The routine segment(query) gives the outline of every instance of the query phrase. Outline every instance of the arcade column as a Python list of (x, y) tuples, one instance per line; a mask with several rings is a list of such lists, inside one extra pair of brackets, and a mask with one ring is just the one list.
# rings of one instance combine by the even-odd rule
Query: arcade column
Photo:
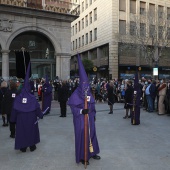
[(4, 80), (8, 80), (9, 78), (9, 54), (10, 50), (2, 50), (4, 49), (1, 50), (2, 56), (2, 77)]

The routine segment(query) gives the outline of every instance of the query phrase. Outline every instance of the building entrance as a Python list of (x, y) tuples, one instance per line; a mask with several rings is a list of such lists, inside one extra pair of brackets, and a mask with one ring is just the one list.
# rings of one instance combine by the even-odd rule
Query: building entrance
[(16, 59), (15, 52), (18, 51), (28, 51), (30, 55), (31, 66), (32, 72), (32, 77), (35, 78), (39, 78), (43, 77), (48, 74), (48, 75), (52, 80), (55, 76), (56, 71), (56, 67), (55, 52), (54, 47), (49, 39), (44, 34), (37, 32), (29, 31), (31, 32), (25, 32), (20, 34), (14, 38), (10, 46), (9, 51), (10, 49), (9, 58), (9, 75), (12, 76), (16, 76)]

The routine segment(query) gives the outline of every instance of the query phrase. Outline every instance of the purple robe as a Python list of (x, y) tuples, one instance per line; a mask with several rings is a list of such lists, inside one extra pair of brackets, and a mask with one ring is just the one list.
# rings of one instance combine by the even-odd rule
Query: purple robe
[(135, 76), (134, 85), (134, 89), (133, 102), (133, 106), (131, 118), (131, 124), (134, 125), (139, 125), (140, 123), (140, 99), (141, 93), (139, 83), (138, 77), (138, 73), (136, 73)]
[[(85, 91), (87, 91), (87, 96), (90, 96), (90, 101), (88, 101), (88, 107), (89, 111), (88, 115), (89, 119), (88, 124), (88, 128), (90, 132), (90, 135), (88, 131), (88, 156), (87, 160), (88, 160), (93, 156), (99, 153), (99, 147), (97, 138), (96, 134), (95, 121), (96, 110), (95, 109), (95, 101), (90, 91), (90, 86), (88, 80), (88, 78), (83, 65), (81, 61), (79, 56), (78, 55), (79, 74), (80, 80), (80, 84), (73, 93), (70, 97), (68, 103), (67, 103), (70, 107), (73, 115), (73, 119), (75, 136), (75, 147), (76, 153), (75, 151), (76, 159), (76, 163), (78, 163), (82, 160), (85, 160), (84, 155), (84, 115), (80, 113), (82, 108), (83, 109), (84, 109), (85, 97)], [(91, 140), (94, 152), (90, 153), (89, 147), (90, 141), (91, 138)], [(89, 137), (89, 135), (90, 136), (90, 140)]]
[[(76, 158), (76, 163), (78, 163), (82, 160), (84, 160), (84, 115), (82, 114), (80, 114), (80, 110), (84, 108), (84, 104), (81, 104), (77, 106), (70, 106), (73, 114), (74, 131), (75, 133), (75, 144), (76, 154), (75, 152)], [(92, 154), (88, 149), (88, 160), (93, 156), (99, 153), (100, 152), (99, 150), (98, 141), (96, 136), (95, 121), (95, 117), (96, 113), (95, 106), (94, 104), (89, 104), (88, 102), (88, 107), (90, 111), (88, 115), (89, 115), (89, 122), (87, 123), (90, 123), (90, 135), (94, 152)], [(89, 134), (88, 136), (88, 147), (89, 145)]]
[(16, 130), (15, 145), (15, 149), (18, 150), (22, 148), (29, 147), (36, 144), (40, 142), (40, 138), (38, 124), (33, 124), (37, 121), (37, 117), (43, 118), (41, 117), (43, 117), (42, 113), (40, 109), (40, 106), (37, 105), (37, 109), (32, 111), (26, 112), (21, 111), (14, 109), (12, 111), (11, 117), (10, 121), (12, 122), (16, 122)]
[(29, 63), (27, 71), (25, 78), (24, 85), (20, 94), (16, 96), (15, 100), (14, 101), (12, 110), (11, 115), (10, 122), (15, 122), (16, 124), (16, 128), (15, 145), (15, 149), (17, 149), (17, 150), (22, 148), (29, 147), (36, 144), (40, 142), (40, 138), (39, 133), (38, 124), (33, 124), (37, 121), (37, 117), (41, 118), (44, 116), (43, 115), (40, 109), (40, 106), (35, 97), (35, 96), (30, 93), (30, 85), (28, 80), (29, 76), (30, 68), (30, 63)]
[(44, 111), (48, 108), (46, 107), (49, 107), (49, 112), (51, 110), (51, 106), (52, 96), (52, 86), (50, 84), (46, 83), (45, 83), (42, 88), (42, 93), (43, 97), (42, 104), (42, 111)]

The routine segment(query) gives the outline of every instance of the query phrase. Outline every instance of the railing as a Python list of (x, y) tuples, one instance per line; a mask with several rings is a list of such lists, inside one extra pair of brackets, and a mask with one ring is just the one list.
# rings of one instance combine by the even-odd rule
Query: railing
[(69, 13), (73, 15), (79, 15), (80, 13), (80, 9), (78, 4), (70, 3), (69, 1), (71, 0), (0, 0), (0, 4), (12, 5), (14, 6), (25, 7), (37, 9), (41, 9), (43, 10), (50, 11), (60, 13)]

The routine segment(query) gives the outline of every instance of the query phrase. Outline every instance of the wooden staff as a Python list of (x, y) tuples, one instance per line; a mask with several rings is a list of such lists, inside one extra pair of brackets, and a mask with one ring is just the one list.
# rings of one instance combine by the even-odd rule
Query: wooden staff
[(131, 116), (133, 116), (133, 120), (132, 124), (135, 125), (135, 118), (136, 114), (135, 116), (136, 112), (135, 114), (136, 110), (136, 107), (135, 109), (136, 105), (136, 96), (137, 98), (136, 93), (138, 92), (134, 92), (133, 106), (133, 110), (131, 111), (133, 111), (133, 115)]
[[(88, 116), (86, 113), (84, 116), (84, 157), (85, 165), (84, 163), (85, 170), (87, 168), (87, 164), (88, 154)], [(88, 108), (87, 103), (87, 90), (85, 90), (85, 104), (84, 102), (85, 106), (84, 104), (84, 109), (87, 109)]]

